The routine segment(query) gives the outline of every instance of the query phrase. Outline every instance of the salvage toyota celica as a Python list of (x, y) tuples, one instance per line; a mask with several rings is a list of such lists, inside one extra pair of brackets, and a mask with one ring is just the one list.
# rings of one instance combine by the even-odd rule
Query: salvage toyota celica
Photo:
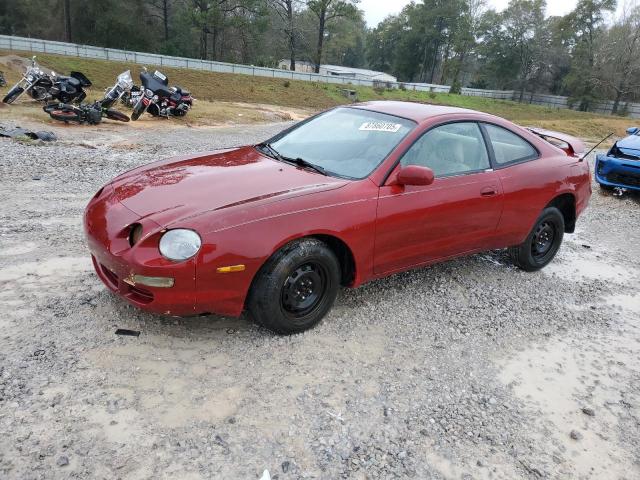
[(163, 160), (126, 172), (99, 190), (91, 200), (85, 212), (85, 230), (97, 274), (107, 287), (134, 305), (153, 312), (181, 316), (212, 313), (238, 317), (246, 308), (255, 321), (281, 334), (303, 331), (318, 323), (332, 307), (340, 285), (351, 287), (398, 272), (487, 250), (507, 248), (516, 265), (529, 272), (546, 266), (558, 251), (565, 232), (572, 232), (591, 195), (589, 164), (579, 157), (585, 146), (577, 139), (553, 132), (519, 127), (501, 118), (469, 110), (402, 102), (374, 102), (336, 108), (303, 121), (258, 145)]

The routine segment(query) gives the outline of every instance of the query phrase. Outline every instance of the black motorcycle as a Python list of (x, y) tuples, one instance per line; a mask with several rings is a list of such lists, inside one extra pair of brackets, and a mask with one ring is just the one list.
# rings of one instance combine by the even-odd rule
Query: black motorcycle
[(81, 103), (86, 97), (86, 93), (83, 88), (89, 88), (92, 84), (86, 76), (79, 72), (71, 72), (70, 76), (57, 75), (53, 71), (51, 75), (43, 71), (36, 62), (34, 56), (22, 79), (11, 89), (3, 99), (3, 103), (11, 104), (25, 92), (33, 99), (39, 101), (47, 101), (56, 100), (63, 103)]
[(193, 105), (193, 98), (190, 92), (178, 86), (169, 87), (167, 77), (159, 71), (149, 74), (146, 69), (139, 75), (143, 86), (136, 90), (132, 90), (129, 100), (133, 107), (131, 119), (136, 120), (146, 111), (154, 116), (159, 116), (167, 118), (170, 116), (185, 116)]
[(118, 76), (116, 84), (105, 92), (105, 96), (100, 100), (90, 104), (86, 104), (74, 105), (62, 103), (54, 103), (44, 106), (43, 110), (50, 115), (53, 119), (65, 122), (96, 124), (100, 123), (104, 115), (110, 119), (125, 122), (129, 122), (129, 117), (123, 113), (111, 108), (124, 94), (130, 91), (133, 86), (133, 81), (131, 77), (130, 71), (126, 71)]

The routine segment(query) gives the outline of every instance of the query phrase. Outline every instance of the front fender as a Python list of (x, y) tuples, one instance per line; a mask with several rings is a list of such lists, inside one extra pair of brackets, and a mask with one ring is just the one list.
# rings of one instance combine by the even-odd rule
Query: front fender
[[(321, 235), (332, 236), (342, 241), (352, 251), (357, 275), (352, 285), (357, 286), (372, 277), (375, 218), (377, 198), (371, 197), (360, 200), (318, 207), (258, 220), (223, 230), (208, 233), (203, 235), (203, 246), (198, 256), (196, 268), (196, 285), (199, 310), (234, 316), (239, 316), (244, 308), (245, 300), (255, 276), (268, 259), (283, 246), (299, 238)], [(243, 265), (243, 269), (225, 273), (219, 272), (219, 268)]]

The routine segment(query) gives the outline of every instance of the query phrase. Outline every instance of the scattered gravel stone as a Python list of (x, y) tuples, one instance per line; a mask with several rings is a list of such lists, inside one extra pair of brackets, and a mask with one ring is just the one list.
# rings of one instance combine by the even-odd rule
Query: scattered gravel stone
[(578, 441), (582, 439), (583, 437), (582, 433), (581, 433), (576, 430), (572, 430), (570, 433), (571, 440), (572, 439)]
[(583, 406), (582, 411), (585, 415), (593, 417), (594, 415), (595, 417), (595, 413), (594, 409), (588, 407), (584, 407)]

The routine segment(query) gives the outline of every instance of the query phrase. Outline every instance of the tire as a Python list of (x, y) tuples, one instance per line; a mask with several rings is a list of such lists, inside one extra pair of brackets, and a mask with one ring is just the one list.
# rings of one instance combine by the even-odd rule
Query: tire
[(71, 122), (78, 123), (82, 123), (82, 117), (81, 112), (74, 107), (69, 105), (61, 104), (50, 104), (43, 107), (44, 111), (49, 114), (52, 119), (64, 122), (66, 123)]
[(602, 191), (609, 192), (613, 191), (615, 187), (608, 185), (603, 184), (599, 184), (599, 186)]
[(340, 285), (341, 271), (338, 259), (325, 243), (315, 239), (304, 239), (290, 243), (274, 254), (259, 271), (250, 290), (247, 304), (250, 315), (258, 323), (278, 334), (292, 334), (302, 332), (315, 326), (326, 315), (333, 305)]
[(108, 119), (124, 122), (129, 122), (130, 118), (125, 114), (116, 110), (112, 109), (107, 109), (105, 113)]
[(144, 103), (141, 98), (138, 102), (134, 107), (131, 116), (131, 120), (135, 121), (138, 120), (141, 115), (146, 111), (147, 107)]
[(536, 222), (532, 230), (525, 240), (521, 245), (509, 248), (509, 253), (515, 265), (524, 270), (530, 272), (540, 270), (553, 260), (562, 243), (565, 226), (563, 214), (555, 207), (551, 207), (544, 210)]
[(16, 85), (11, 89), (3, 99), (2, 102), (7, 104), (11, 104), (12, 103), (24, 92), (24, 88), (21, 87)]

